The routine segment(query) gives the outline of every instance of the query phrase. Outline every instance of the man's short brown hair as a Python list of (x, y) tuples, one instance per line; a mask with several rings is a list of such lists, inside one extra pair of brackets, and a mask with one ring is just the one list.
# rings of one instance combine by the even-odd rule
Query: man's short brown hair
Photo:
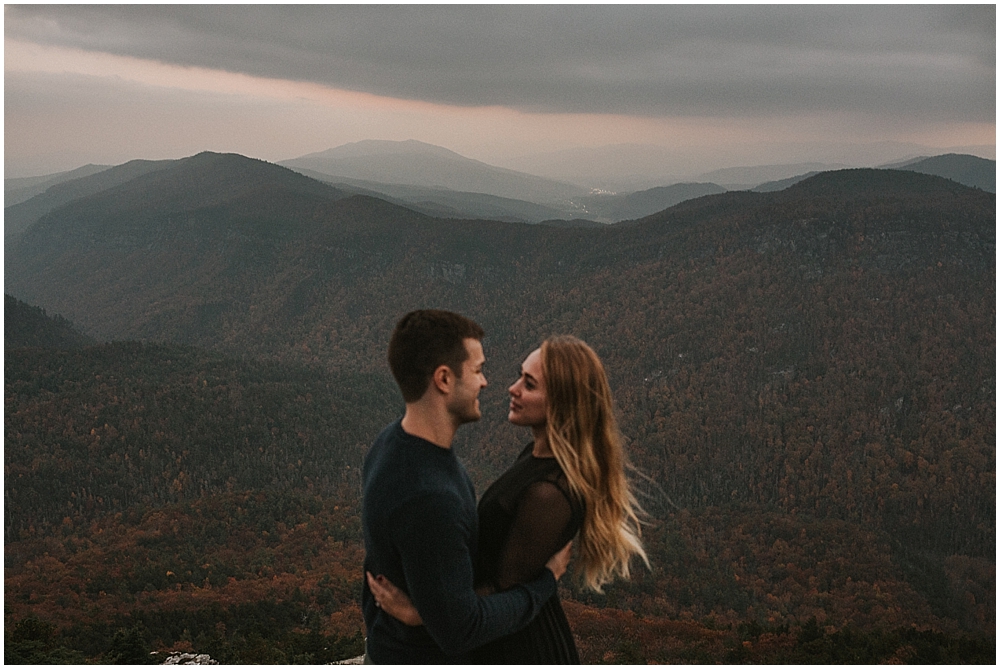
[(468, 356), (464, 341), (468, 339), (482, 340), (485, 331), (477, 323), (459, 314), (449, 311), (428, 309), (410, 312), (401, 318), (396, 325), (389, 343), (388, 358), (391, 371), (402, 393), (405, 402), (409, 403), (419, 400), (426, 391), (435, 369), (443, 364), (448, 366), (457, 377), (461, 377), (463, 364)]

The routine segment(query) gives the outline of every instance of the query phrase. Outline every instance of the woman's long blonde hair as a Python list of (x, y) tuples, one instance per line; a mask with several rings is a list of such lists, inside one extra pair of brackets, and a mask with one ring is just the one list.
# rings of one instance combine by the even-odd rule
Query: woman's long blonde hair
[(649, 562), (641, 541), (640, 508), (625, 476), (626, 461), (614, 413), (612, 396), (603, 365), (594, 351), (584, 342), (575, 337), (565, 335), (548, 338), (541, 346), (542, 373), (547, 402), (547, 434), (549, 446), (565, 475), (571, 491), (586, 507), (578, 541), (578, 574), (583, 586), (600, 593), (603, 586), (617, 576), (629, 578), (631, 557), (637, 554), (649, 567)]

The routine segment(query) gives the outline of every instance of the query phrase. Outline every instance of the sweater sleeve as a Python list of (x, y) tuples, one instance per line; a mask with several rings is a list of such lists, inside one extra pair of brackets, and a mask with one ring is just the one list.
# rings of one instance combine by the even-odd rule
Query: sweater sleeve
[(481, 597), (473, 589), (473, 563), (468, 546), (476, 539), (470, 535), (477, 529), (461, 516), (457, 500), (446, 494), (429, 493), (418, 498), (399, 511), (400, 517), (393, 522), (398, 529), (397, 545), (410, 598), (420, 614), (428, 633), (444, 652), (451, 655), (464, 653), (495, 639), (512, 633), (527, 625), (556, 590), (556, 581), (551, 571), (545, 568), (536, 579), (504, 592)]

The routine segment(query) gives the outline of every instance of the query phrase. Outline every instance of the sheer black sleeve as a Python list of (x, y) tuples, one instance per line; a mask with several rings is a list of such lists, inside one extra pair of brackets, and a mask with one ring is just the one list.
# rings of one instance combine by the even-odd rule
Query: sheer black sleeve
[(502, 591), (518, 583), (524, 583), (537, 577), (551, 556), (560, 550), (573, 537), (567, 534), (572, 518), (572, 508), (564, 493), (552, 481), (538, 481), (527, 487), (518, 504), (515, 518), (506, 543), (502, 551), (497, 586)]

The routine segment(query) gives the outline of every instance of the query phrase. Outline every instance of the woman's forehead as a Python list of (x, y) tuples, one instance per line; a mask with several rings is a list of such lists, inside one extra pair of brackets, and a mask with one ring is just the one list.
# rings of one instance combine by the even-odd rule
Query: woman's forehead
[(539, 376), (541, 373), (541, 353), (540, 349), (534, 349), (526, 358), (522, 364), (522, 370), (534, 376)]

